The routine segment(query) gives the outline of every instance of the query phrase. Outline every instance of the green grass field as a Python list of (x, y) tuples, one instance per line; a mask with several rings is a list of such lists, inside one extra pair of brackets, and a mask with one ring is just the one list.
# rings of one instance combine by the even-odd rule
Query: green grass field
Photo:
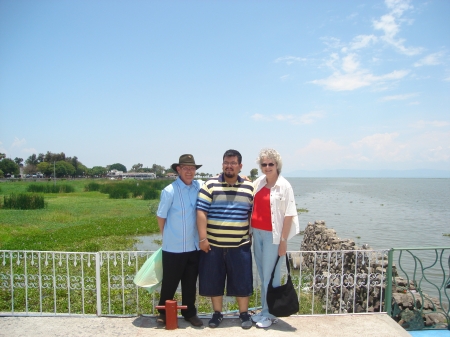
[[(89, 192), (84, 191), (84, 188), (91, 180), (65, 180), (58, 183), (74, 186), (74, 193), (44, 193), (47, 208), (36, 210), (22, 210), (0, 209), (0, 250), (39, 250), (70, 251), (131, 250), (135, 242), (133, 236), (155, 233), (159, 231), (154, 211), (159, 200), (145, 200), (141, 198), (111, 199), (107, 195), (97, 191)], [(26, 193), (28, 185), (37, 183), (19, 181), (0, 183), (0, 203), (3, 203), (4, 195), (8, 196), (12, 193)], [(104, 184), (112, 184), (105, 180), (95, 181)], [(53, 182), (37, 182), (41, 184), (53, 184)]]

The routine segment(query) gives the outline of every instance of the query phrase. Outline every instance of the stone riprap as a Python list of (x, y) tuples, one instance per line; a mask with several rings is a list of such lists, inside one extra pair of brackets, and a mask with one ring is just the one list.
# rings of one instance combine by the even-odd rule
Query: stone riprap
[(302, 256), (293, 255), (293, 267), (298, 268), (302, 263), (302, 269), (313, 275), (314, 280), (310, 284), (314, 288), (315, 294), (320, 296), (327, 311), (334, 314), (345, 313), (380, 312), (380, 301), (381, 293), (385, 291), (383, 280), (386, 274), (388, 264), (387, 255), (372, 251), (368, 245), (359, 248), (352, 239), (341, 239), (336, 235), (336, 231), (326, 227), (325, 221), (316, 221), (312, 223), (308, 223), (301, 246)]
[[(311, 276), (310, 287), (322, 300), (324, 309), (332, 313), (348, 313), (379, 312), (383, 310), (386, 287), (385, 279), (387, 275), (388, 261), (387, 252), (372, 251), (368, 245), (358, 247), (352, 239), (341, 239), (337, 236), (336, 231), (327, 227), (325, 221), (320, 220), (307, 225), (304, 232), (304, 236), (301, 246), (301, 255), (292, 254), (292, 265), (296, 270), (301, 266), (304, 271)], [(416, 291), (413, 281), (408, 282), (399, 276), (395, 264), (391, 270), (394, 278), (392, 303), (393, 318), (406, 329), (420, 329), (424, 327), (447, 327), (446, 318), (438, 300)]]

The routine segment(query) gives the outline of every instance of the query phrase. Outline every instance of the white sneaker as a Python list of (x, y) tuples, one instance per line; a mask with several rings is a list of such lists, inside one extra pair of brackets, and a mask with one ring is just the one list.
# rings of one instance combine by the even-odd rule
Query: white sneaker
[(256, 323), (262, 320), (265, 317), (260, 313), (256, 314), (251, 316), (251, 320)]
[(260, 328), (266, 328), (271, 326), (272, 324), (272, 320), (270, 318), (264, 317), (260, 320), (260, 321), (256, 323), (256, 326)]

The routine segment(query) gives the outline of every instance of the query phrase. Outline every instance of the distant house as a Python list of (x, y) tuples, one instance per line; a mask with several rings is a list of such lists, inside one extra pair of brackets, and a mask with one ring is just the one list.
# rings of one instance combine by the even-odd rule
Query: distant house
[(111, 179), (134, 179), (143, 180), (152, 179), (156, 179), (156, 175), (155, 173), (147, 172), (132, 172), (124, 173), (123, 171), (119, 171), (115, 169), (113, 169), (107, 173), (107, 177)]
[(168, 173), (164, 176), (167, 178), (172, 179), (176, 179), (178, 175), (174, 173)]

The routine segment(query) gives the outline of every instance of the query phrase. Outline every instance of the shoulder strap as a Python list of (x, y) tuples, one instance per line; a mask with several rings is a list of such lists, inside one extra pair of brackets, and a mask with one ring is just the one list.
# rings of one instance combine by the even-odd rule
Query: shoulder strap
[[(269, 283), (271, 287), (272, 286), (272, 282), (274, 277), (275, 270), (279, 260), (280, 256), (278, 256), (273, 269)], [(288, 275), (289, 278), (290, 276), (290, 267), (288, 257), (286, 252), (285, 258), (286, 256), (286, 264)]]

